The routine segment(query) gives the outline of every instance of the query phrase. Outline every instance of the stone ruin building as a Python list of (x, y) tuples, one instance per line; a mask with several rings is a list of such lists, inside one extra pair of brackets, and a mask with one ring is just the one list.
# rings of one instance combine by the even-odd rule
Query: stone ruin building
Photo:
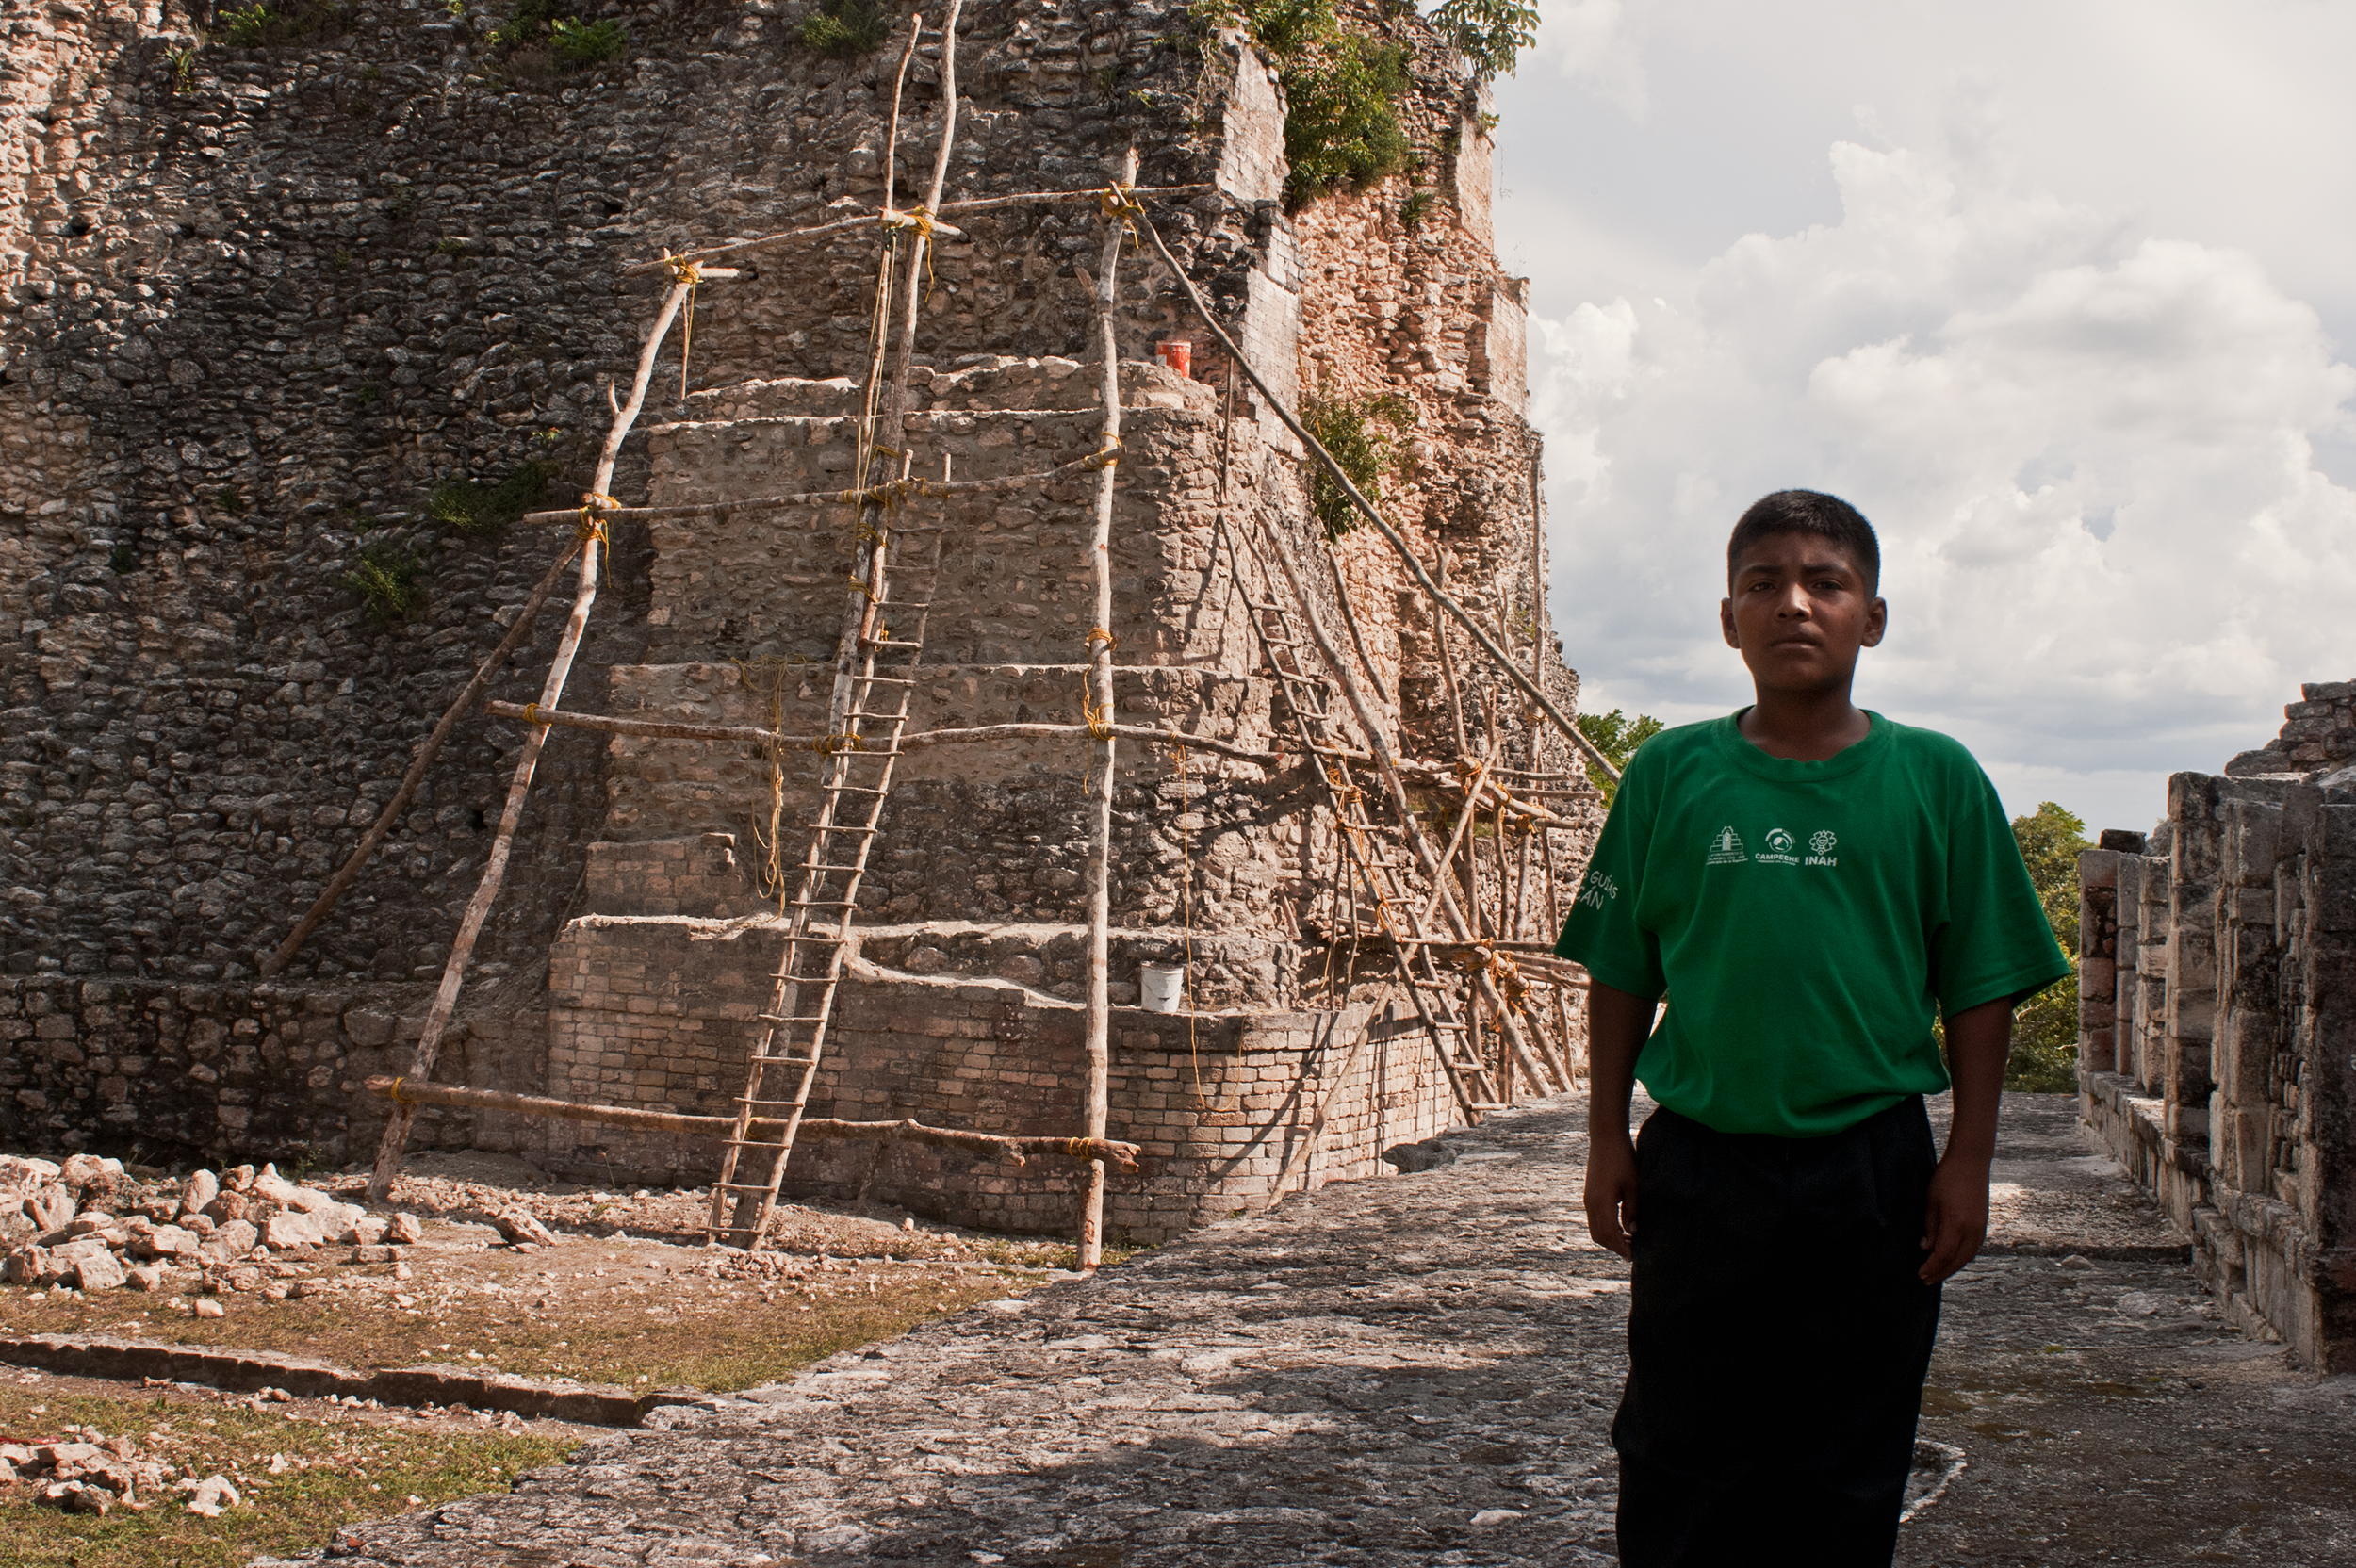
[[(516, 520), (581, 492), (666, 280), (624, 264), (874, 211), (883, 193), (899, 32), (874, 53), (829, 58), (795, 43), (810, 6), (739, 0), (581, 8), (629, 24), (628, 60), (567, 74), (501, 54), (488, 24), (410, 0), (365, 0), (298, 39), (202, 48), (180, 5), (36, 0), (10, 12), (0, 116), (0, 637), (8, 686), (0, 770), (8, 902), (0, 912), (0, 1145), (175, 1158), (367, 1158), (387, 1112), (363, 1081), (405, 1068), (484, 866), (526, 726), (469, 710), (361, 878), (280, 973), (256, 971), (345, 858), (572, 531)], [(1238, 582), (1237, 531), (1255, 518), (1308, 565), (1305, 610), (1344, 629), (1436, 845), (1464, 815), (1464, 758), (1515, 770), (1542, 829), (1477, 816), (1454, 885), (1499, 947), (1543, 940), (1601, 818), (1581, 761), (1366, 527), (1332, 540), (1313, 514), (1304, 451), (1190, 311), (1179, 278), (1132, 240), (1114, 276), (1122, 438), (1111, 540), (1118, 717), (1222, 742), (1228, 752), (1121, 745), (1111, 868), (1112, 1131), (1144, 1154), (1110, 1189), (1110, 1230), (1148, 1240), (1305, 1181), (1365, 1173), (1466, 1114), (1386, 969)], [(1285, 97), (1265, 55), (1171, 0), (974, 0), (958, 24), (951, 199), (1104, 188), (1135, 148), (1152, 223), (1281, 401), (1377, 412), (1401, 429), (1381, 500), (1417, 555), (1567, 713), (1578, 690), (1548, 624), (1523, 355), (1524, 284), (1500, 272), (1490, 237), (1491, 117), (1464, 64), (1415, 17), (1347, 7), (1351, 23), (1406, 48), (1408, 168), (1364, 188), (1288, 199)], [(451, 1085), (709, 1114), (730, 1112), (780, 949), (778, 901), (823, 759), (772, 745), (553, 727), (434, 1077)], [(912, 752), (897, 766), (811, 1113), (1064, 1135), (1079, 1119), (1088, 745), (1052, 737)], [(843, 508), (612, 521), (602, 583), (562, 707), (584, 714), (822, 733), (855, 524)], [(685, 366), (671, 336), (610, 490), (636, 508), (854, 485), (878, 239), (864, 226), (801, 248), (753, 251), (696, 292)], [(1093, 202), (1014, 205), (952, 220), (929, 260), (903, 433), (918, 475), (1029, 473), (1097, 449), (1091, 295), (1107, 221)], [(910, 729), (1086, 721), (1089, 475), (1047, 486), (909, 501), (947, 531)], [(799, 1148), (786, 1191), (870, 1198), (993, 1228), (1065, 1230), (1082, 1176), (898, 1143)], [(412, 1143), (509, 1152), (598, 1182), (712, 1180), (718, 1142), (483, 1109), (426, 1110)], [(910, 66), (892, 177), (919, 190), (938, 143), (943, 62), (935, 4)], [(560, 642), (562, 596), (490, 682), (494, 699), (532, 698)], [(1580, 1065), (1579, 993), (1533, 985), (1558, 1080)], [(1146, 963), (1185, 967), (1178, 1012), (1137, 1005)]]
[(2082, 853), (2080, 1084), (2083, 1116), (2104, 1144), (2191, 1238), (2194, 1270), (2230, 1318), (2253, 1334), (2287, 1341), (2303, 1365), (2330, 1373), (2356, 1371), (2356, 681), (2307, 685), (2276, 740), (2233, 758), (2220, 774), (2177, 773), (2168, 781), (2167, 817), (2150, 833), (2104, 830), (2099, 847)]

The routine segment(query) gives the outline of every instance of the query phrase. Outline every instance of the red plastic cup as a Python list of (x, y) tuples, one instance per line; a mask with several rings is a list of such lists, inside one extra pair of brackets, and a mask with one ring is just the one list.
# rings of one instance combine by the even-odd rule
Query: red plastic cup
[(1155, 351), (1162, 364), (1182, 377), (1188, 377), (1190, 373), (1191, 344), (1187, 341), (1167, 341), (1155, 343)]

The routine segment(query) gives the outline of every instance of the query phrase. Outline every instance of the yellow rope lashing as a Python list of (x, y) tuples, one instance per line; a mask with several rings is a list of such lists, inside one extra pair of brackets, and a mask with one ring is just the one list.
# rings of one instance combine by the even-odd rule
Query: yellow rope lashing
[(680, 399), (683, 403), (688, 396), (688, 358), (691, 351), (695, 288), (700, 279), (700, 263), (685, 257), (674, 257), (665, 249), (663, 258), (677, 285), (685, 286), (687, 292), (682, 334)]
[(1116, 438), (1111, 440), (1101, 449), (1082, 461), (1086, 470), (1094, 471), (1117, 465), (1121, 448), (1121, 442)]
[(1094, 658), (1095, 646), (1100, 641), (1108, 654), (1119, 646), (1119, 639), (1107, 629), (1101, 627), (1090, 628), (1084, 639), (1084, 645), (1090, 658)]
[(1100, 213), (1106, 222), (1119, 222), (1133, 242), (1138, 242), (1137, 232), (1132, 220), (1145, 217), (1143, 207), (1135, 200), (1132, 188), (1112, 182), (1099, 193)]
[(1099, 705), (1084, 699), (1084, 710), (1086, 727), (1089, 737), (1101, 741), (1113, 739), (1115, 732), (1112, 717), (1112, 705), (1108, 703)]

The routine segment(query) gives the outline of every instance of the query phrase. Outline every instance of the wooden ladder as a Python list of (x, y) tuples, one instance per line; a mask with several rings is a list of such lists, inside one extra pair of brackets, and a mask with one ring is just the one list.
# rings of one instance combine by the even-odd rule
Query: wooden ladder
[[(825, 1050), (862, 881), (893, 776), (922, 658), (925, 625), (938, 581), (944, 525), (888, 528), (876, 544), (868, 632), (859, 637), (846, 729), (831, 739), (821, 776), (821, 799), (794, 897), (783, 904), (788, 928), (768, 1009), (757, 1017), (762, 1030), (751, 1054), (708, 1218), (707, 1240), (760, 1250)], [(917, 546), (908, 563), (885, 562), (909, 542)]]
[(1406, 827), (1379, 823), (1366, 808), (1366, 795), (1351, 770), (1354, 738), (1333, 704), (1333, 682), (1311, 672), (1306, 661), (1322, 659), (1314, 642), (1299, 637), (1294, 616), (1284, 602), (1291, 596), (1270, 566), (1268, 552), (1279, 547), (1259, 507), (1245, 507), (1245, 520), (1227, 524), (1237, 585), (1246, 600), (1254, 635), (1278, 682), (1300, 743), (1313, 760), (1326, 800), (1335, 815), (1348, 864), (1371, 901), (1399, 979), (1411, 998), (1461, 1110), (1472, 1123), (1506, 1103), (1493, 1073), (1477, 1051), (1453, 982), (1444, 975), (1432, 953), (1448, 939), (1432, 936), (1409, 878), (1419, 867), (1404, 838)]

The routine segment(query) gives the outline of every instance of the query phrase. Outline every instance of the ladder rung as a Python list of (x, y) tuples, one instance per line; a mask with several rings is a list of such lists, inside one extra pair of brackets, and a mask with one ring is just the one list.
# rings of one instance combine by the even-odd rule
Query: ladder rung
[(786, 901), (786, 907), (856, 907), (856, 899), (816, 900), (797, 900)]
[(871, 675), (860, 675), (853, 677), (855, 680), (873, 685), (892, 685), (910, 687), (918, 683), (916, 679)]
[[(759, 1021), (773, 1023), (823, 1022), (828, 1018), (826, 1014), (798, 1016), (777, 1015), (764, 1013), (756, 1015)], [(799, 984), (825, 983), (817, 977), (793, 977)]]

